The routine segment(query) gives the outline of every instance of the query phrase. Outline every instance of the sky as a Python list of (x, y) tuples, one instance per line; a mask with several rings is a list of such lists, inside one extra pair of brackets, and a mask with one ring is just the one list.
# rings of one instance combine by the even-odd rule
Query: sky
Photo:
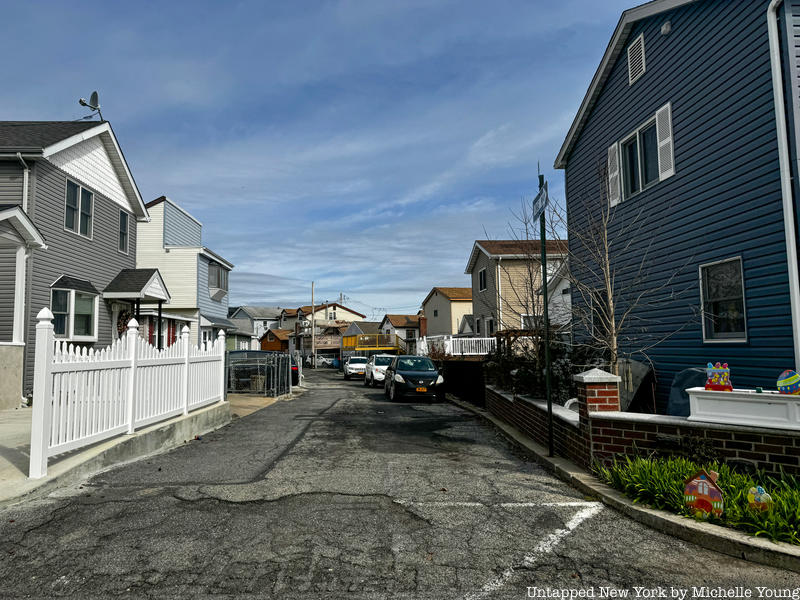
[(7, 120), (74, 120), (88, 114), (76, 101), (98, 90), (104, 118), (110, 121), (145, 202), (165, 194), (203, 222), (203, 243), (236, 265), (230, 279), (230, 305), (252, 304), (292, 307), (310, 303), (313, 280), (317, 302), (345, 297), (345, 304), (377, 320), (385, 313), (415, 313), (432, 286), (471, 286), (464, 270), (475, 239), (509, 239), (519, 204), (535, 196), (539, 163), (554, 201), (563, 201), (563, 173), (552, 164), (623, 10), (636, 3), (613, 0), (426, 1), (174, 2), (75, 2), (8, 3), (0, 29), (5, 47), (23, 49), (5, 60), (0, 105)]

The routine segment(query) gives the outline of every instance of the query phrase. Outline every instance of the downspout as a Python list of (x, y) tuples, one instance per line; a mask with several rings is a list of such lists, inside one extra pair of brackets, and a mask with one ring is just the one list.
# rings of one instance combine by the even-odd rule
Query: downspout
[(29, 168), (27, 164), (23, 158), (21, 153), (17, 151), (16, 155), (21, 164), (23, 168), (23, 179), (22, 202), (22, 206), (23, 210), (27, 215), (28, 211), (28, 199), (29, 177)]
[(783, 80), (777, 10), (784, 0), (772, 0), (767, 11), (767, 18), (773, 90), (776, 119), (784, 224), (786, 243), (794, 351), (796, 369), (800, 369), (800, 284), (798, 280), (798, 262), (793, 210), (792, 187), (788, 141), (788, 135), (783, 90)]

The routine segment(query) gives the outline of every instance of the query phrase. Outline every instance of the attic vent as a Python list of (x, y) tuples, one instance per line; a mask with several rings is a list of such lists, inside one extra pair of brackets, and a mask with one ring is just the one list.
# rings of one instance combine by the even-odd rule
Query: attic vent
[(643, 34), (640, 34), (633, 43), (627, 49), (628, 57), (629, 85), (631, 85), (641, 77), (645, 71), (645, 55)]

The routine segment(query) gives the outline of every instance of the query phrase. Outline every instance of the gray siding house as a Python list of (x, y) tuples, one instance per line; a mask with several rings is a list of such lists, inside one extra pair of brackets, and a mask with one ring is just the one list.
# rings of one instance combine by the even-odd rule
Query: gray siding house
[[(135, 268), (137, 224), (148, 219), (147, 211), (109, 122), (0, 122), (0, 201), (5, 209), (0, 212), (0, 290), (0, 354), (15, 346), (19, 355), (16, 371), (22, 370), (19, 380), (4, 376), (0, 385), (0, 407), (18, 406), (20, 398), (31, 392), (32, 384), (36, 315), (45, 306), (53, 312), (56, 337), (82, 345), (103, 347), (111, 343), (127, 323), (118, 323), (120, 314), (131, 308), (139, 288), (127, 295), (125, 281), (117, 279), (121, 272)], [(28, 241), (23, 252), (9, 246), (10, 236), (1, 232), (13, 226), (20, 233), (22, 220), (31, 223), (43, 242)], [(116, 278), (121, 290), (112, 300), (103, 293)], [(168, 302), (168, 294), (164, 288), (154, 299)], [(22, 325), (15, 329), (15, 320)]]
[[(616, 276), (615, 315), (634, 307), (630, 324), (619, 337), (622, 353), (635, 359), (651, 359), (655, 368), (657, 409), (664, 412), (671, 379), (682, 370), (719, 361), (729, 363), (734, 386), (773, 388), (781, 371), (800, 367), (800, 293), (797, 264), (798, 134), (800, 115), (797, 39), (800, 2), (697, 0), (657, 0), (624, 12), (554, 164), (564, 170), (570, 235), (569, 246), (573, 273), (590, 285), (602, 286), (590, 274), (588, 244), (571, 232), (590, 231), (602, 209), (608, 209), (611, 262)], [(587, 305), (572, 289), (572, 305)], [(576, 340), (587, 334), (575, 325)]]

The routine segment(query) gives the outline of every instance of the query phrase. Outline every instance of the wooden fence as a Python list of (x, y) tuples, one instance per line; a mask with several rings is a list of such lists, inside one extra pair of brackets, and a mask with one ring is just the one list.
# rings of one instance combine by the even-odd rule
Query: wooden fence
[(180, 341), (161, 351), (139, 337), (137, 320), (130, 319), (126, 334), (105, 349), (91, 349), (55, 339), (50, 309), (43, 308), (37, 316), (29, 477), (34, 478), (46, 476), (48, 458), (124, 433), (131, 434), (138, 428), (182, 414), (225, 398), (225, 333), (221, 330), (216, 340), (196, 348), (189, 343), (189, 327), (183, 327)]

